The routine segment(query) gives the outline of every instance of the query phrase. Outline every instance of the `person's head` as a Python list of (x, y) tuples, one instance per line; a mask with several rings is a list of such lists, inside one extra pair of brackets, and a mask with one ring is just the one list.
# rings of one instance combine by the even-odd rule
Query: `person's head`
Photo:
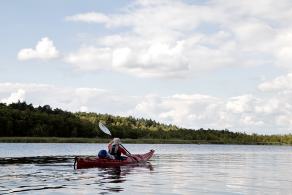
[(120, 138), (114, 138), (112, 141), (113, 144), (116, 145), (120, 144), (121, 142)]

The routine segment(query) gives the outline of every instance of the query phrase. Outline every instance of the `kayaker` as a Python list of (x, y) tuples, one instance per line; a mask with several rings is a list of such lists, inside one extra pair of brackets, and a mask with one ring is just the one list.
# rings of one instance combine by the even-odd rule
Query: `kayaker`
[(120, 160), (124, 160), (127, 158), (125, 157), (120, 155), (125, 154), (123, 155), (130, 157), (128, 156), (132, 156), (124, 149), (125, 148), (121, 146), (121, 142), (120, 138), (115, 138), (109, 142), (108, 146), (108, 150), (109, 154), (113, 155), (115, 158), (116, 159)]

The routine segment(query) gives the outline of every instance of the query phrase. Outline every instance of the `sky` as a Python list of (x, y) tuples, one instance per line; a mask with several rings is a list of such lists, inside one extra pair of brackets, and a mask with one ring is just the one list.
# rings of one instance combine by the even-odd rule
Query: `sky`
[(29, 0), (23, 1), (7, 0), (0, 3), (0, 102), (9, 104), (20, 100), (35, 105), (49, 105), (53, 107), (75, 112), (92, 112), (151, 119), (164, 123), (192, 129), (228, 129), (235, 132), (266, 134), (288, 134), (292, 132), (292, 1), (288, 0), (248, 0), (243, 1), (239, 0), (125, 0), (94, 0), (81, 1), (57, 0), (45, 1)]

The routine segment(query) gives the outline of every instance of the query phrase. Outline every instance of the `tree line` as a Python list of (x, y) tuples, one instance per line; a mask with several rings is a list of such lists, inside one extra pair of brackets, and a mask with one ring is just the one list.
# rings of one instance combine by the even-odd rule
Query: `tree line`
[(70, 112), (64, 111), (60, 109), (53, 109), (48, 105), (33, 107), (32, 104), (28, 104), (25, 102), (20, 102), (16, 103), (13, 103), (9, 105), (4, 104), (0, 104), (0, 136), (21, 136), (44, 137), (91, 137), (97, 135), (94, 126), (89, 122), (85, 120), (81, 120), (78, 116)]
[(62, 110), (57, 108), (53, 109), (48, 105), (35, 107), (25, 102), (18, 102), (7, 105), (3, 103), (0, 104), (0, 136), (3, 137), (49, 137), (86, 137), (90, 138), (97, 137), (103, 138), (108, 137), (98, 129), (98, 122), (101, 121), (109, 128), (115, 137), (137, 139), (149, 139), (172, 140), (176, 139), (197, 141), (197, 143), (220, 143), (225, 144), (229, 143), (240, 144), (268, 144), (275, 143), (292, 144), (292, 135), (262, 135), (254, 134), (250, 135), (245, 133), (233, 132), (226, 129), (222, 130), (206, 129), (199, 129), (197, 130), (181, 128), (170, 124), (163, 124), (150, 119), (127, 117), (115, 116), (107, 114), (90, 113), (80, 112), (74, 113)]

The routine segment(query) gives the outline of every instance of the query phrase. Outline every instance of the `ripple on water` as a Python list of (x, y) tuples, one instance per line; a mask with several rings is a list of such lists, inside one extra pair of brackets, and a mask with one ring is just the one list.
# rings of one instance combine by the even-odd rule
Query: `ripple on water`
[[(13, 157), (9, 158), (5, 157), (0, 158), (0, 194), (41, 194), (90, 194), (94, 193), (103, 194), (111, 193), (128, 194), (290, 194), (292, 190), (292, 172), (291, 168), (292, 162), (292, 148), (270, 147), (230, 146), (186, 145), (159, 145), (157, 153), (148, 164), (133, 166), (126, 166), (114, 168), (99, 168), (75, 170), (73, 168), (74, 155), (37, 156), (33, 157)], [(80, 147), (85, 147), (84, 151), (88, 150), (88, 145), (80, 145)], [(142, 150), (140, 145), (134, 146)], [(62, 147), (62, 145), (58, 145), (54, 148)], [(46, 149), (46, 144), (41, 146)], [(74, 147), (79, 148), (77, 143)], [(166, 152), (171, 148), (171, 152)], [(128, 145), (132, 150), (131, 145)], [(155, 145), (150, 146), (155, 148)]]
[[(43, 191), (48, 194), (56, 192), (67, 194), (69, 190), (76, 192), (86, 193), (93, 192), (107, 193), (108, 192), (123, 192), (125, 187), (124, 187), (123, 183), (127, 182), (127, 174), (138, 174), (142, 171), (151, 171), (153, 168), (150, 163), (131, 166), (127, 166), (112, 168), (98, 168), (79, 170), (74, 170), (73, 167), (74, 156), (42, 156), (40, 157), (0, 158), (0, 167), (1, 171), (0, 176), (0, 181), (1, 185), (0, 189), (1, 194), (20, 193), (32, 193), (37, 194), (37, 191)], [(138, 184), (135, 188), (139, 188)]]

